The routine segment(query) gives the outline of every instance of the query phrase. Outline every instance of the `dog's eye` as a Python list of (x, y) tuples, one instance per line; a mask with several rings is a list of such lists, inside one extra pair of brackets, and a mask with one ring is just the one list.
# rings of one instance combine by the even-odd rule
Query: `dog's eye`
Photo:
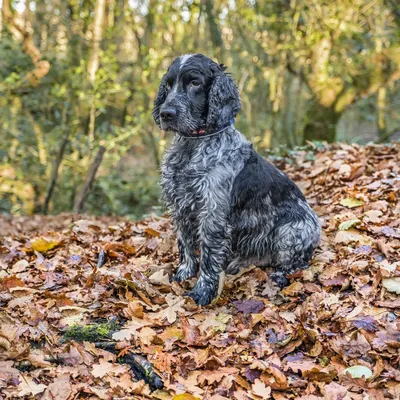
[(191, 85), (195, 87), (199, 87), (200, 86), (200, 82), (197, 80), (192, 80), (190, 83)]

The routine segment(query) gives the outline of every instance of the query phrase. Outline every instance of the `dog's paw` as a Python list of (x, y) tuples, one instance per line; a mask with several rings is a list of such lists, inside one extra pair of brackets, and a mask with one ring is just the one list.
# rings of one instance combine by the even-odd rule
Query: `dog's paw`
[(195, 266), (193, 265), (189, 265), (186, 263), (182, 263), (178, 268), (175, 274), (171, 277), (171, 281), (181, 282), (185, 280), (193, 277), (197, 275), (197, 270)]
[(211, 303), (214, 298), (213, 294), (201, 293), (200, 292), (195, 290), (192, 290), (184, 293), (185, 296), (191, 297), (196, 303), (197, 304), (201, 306), (205, 306)]
[(205, 283), (199, 280), (195, 287), (192, 290), (185, 293), (185, 296), (191, 297), (198, 305), (203, 306), (210, 304), (216, 297), (218, 293), (218, 283), (209, 283), (205, 284)]
[(277, 272), (273, 273), (270, 276), (274, 283), (281, 289), (289, 285), (290, 281), (284, 274)]

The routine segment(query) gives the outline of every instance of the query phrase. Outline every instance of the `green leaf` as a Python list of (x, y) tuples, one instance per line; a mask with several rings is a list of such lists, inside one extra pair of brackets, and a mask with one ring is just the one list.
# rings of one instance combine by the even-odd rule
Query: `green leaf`
[(354, 220), (350, 220), (342, 222), (339, 226), (339, 230), (344, 231), (348, 230), (353, 227), (358, 225), (362, 222), (358, 219), (352, 219)]
[(347, 368), (342, 372), (344, 373), (348, 373), (354, 378), (360, 378), (364, 376), (367, 379), (371, 378), (373, 374), (373, 373), (369, 368), (364, 366), (358, 365), (359, 366), (354, 366)]
[(349, 208), (353, 208), (361, 206), (364, 204), (363, 200), (358, 199), (354, 198), (345, 198), (340, 201), (340, 204), (344, 206)]

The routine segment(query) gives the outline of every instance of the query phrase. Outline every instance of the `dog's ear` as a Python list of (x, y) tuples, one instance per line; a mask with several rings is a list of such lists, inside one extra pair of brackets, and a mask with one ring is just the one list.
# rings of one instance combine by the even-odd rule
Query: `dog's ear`
[(215, 77), (209, 92), (208, 101), (208, 113), (206, 125), (206, 131), (214, 131), (220, 128), (227, 126), (240, 110), (241, 106), (239, 91), (236, 85), (230, 76), (223, 72), (222, 67)]
[(158, 126), (160, 127), (160, 109), (167, 97), (168, 93), (167, 84), (164, 76), (160, 84), (159, 88), (158, 93), (154, 101), (154, 104), (152, 114), (155, 121)]

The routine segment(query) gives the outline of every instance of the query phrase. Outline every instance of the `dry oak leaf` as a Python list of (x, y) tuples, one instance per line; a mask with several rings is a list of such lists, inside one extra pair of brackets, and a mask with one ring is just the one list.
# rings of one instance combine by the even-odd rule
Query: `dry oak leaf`
[(328, 383), (332, 381), (336, 378), (337, 374), (336, 368), (329, 366), (322, 369), (321, 370), (319, 366), (318, 367), (314, 367), (313, 369), (302, 372), (302, 376), (312, 382), (318, 381), (319, 382), (326, 382)]
[(29, 264), (30, 263), (26, 260), (19, 260), (12, 266), (11, 271), (14, 274), (18, 273), (23, 272), (28, 268)]
[(160, 269), (160, 270), (156, 272), (149, 277), (149, 281), (154, 284), (159, 285), (169, 285), (170, 283), (168, 274), (162, 269)]
[(162, 322), (167, 318), (168, 324), (172, 324), (176, 321), (178, 313), (187, 311), (182, 307), (185, 303), (185, 299), (179, 298), (169, 294), (165, 298), (169, 306), (156, 313), (151, 313), (147, 316), (155, 321)]
[(265, 305), (263, 301), (254, 299), (250, 299), (248, 300), (241, 300), (233, 301), (233, 303), (236, 307), (237, 311), (247, 315), (255, 313), (260, 313), (265, 307)]
[(185, 317), (181, 316), (180, 320), (182, 325), (183, 335), (183, 342), (191, 346), (203, 345), (205, 338), (202, 338), (201, 335), (199, 328), (197, 326), (190, 324), (189, 320)]
[(202, 373), (202, 371), (192, 371), (187, 377), (183, 378), (185, 377), (179, 375), (175, 375), (175, 376), (177, 383), (177, 387), (179, 387), (179, 390), (173, 387), (171, 388), (178, 392), (178, 393), (183, 391), (182, 389), (183, 387), (186, 392), (190, 392), (193, 393), (196, 397), (203, 398), (203, 396), (204, 390), (198, 386), (198, 378)]
[(124, 328), (119, 331), (113, 333), (112, 337), (113, 339), (118, 341), (125, 340), (130, 340), (132, 335), (136, 339), (138, 335), (138, 330), (146, 326), (153, 326), (154, 324), (153, 322), (145, 318), (141, 319), (140, 318), (132, 317), (131, 321), (130, 321), (124, 325)]
[(252, 386), (252, 392), (263, 399), (270, 399), (271, 397), (271, 387), (265, 386), (265, 385), (260, 379), (256, 379), (253, 385)]
[(157, 336), (164, 342), (169, 341), (176, 341), (180, 340), (184, 337), (183, 330), (180, 328), (173, 326), (166, 328), (160, 335)]
[(101, 378), (105, 376), (106, 375), (120, 375), (127, 372), (127, 367), (124, 365), (114, 364), (106, 361), (102, 359), (103, 360), (100, 360), (99, 364), (93, 364), (91, 372), (94, 377)]
[(64, 375), (57, 376), (51, 384), (49, 384), (47, 389), (44, 395), (44, 399), (48, 399), (67, 400), (71, 394), (72, 389), (70, 382), (70, 376), (66, 374), (62, 374)]
[(377, 223), (381, 222), (381, 218), (379, 218), (383, 215), (382, 211), (378, 210), (368, 210), (370, 211), (366, 211), (364, 215), (364, 221), (372, 222), (373, 223)]
[(221, 332), (221, 333), (225, 332), (226, 326), (226, 325), (233, 317), (232, 315), (224, 313), (214, 314), (212, 313), (207, 315), (205, 320), (199, 325), (199, 329), (202, 335), (206, 333), (210, 334), (210, 331), (215, 332)]
[(3, 279), (0, 280), (0, 291), (9, 289), (17, 287), (24, 287), (25, 285), (23, 282), (14, 275), (3, 278)]
[(364, 245), (372, 245), (373, 241), (373, 239), (372, 238), (367, 236), (360, 233), (355, 229), (349, 229), (351, 230), (342, 231), (338, 231), (334, 239), (334, 243), (337, 244), (348, 244), (356, 242), (361, 244)]
[[(310, 371), (314, 368), (318, 368), (318, 366), (315, 362), (315, 361), (311, 359), (305, 358), (303, 356), (299, 355), (300, 356), (291, 356), (286, 358), (287, 361), (284, 365), (284, 369), (286, 372), (289, 368), (290, 369), (294, 372), (299, 372), (304, 373), (302, 372)], [(293, 357), (295, 359), (291, 361), (290, 361)]]
[(345, 399), (348, 392), (347, 388), (335, 382), (332, 382), (322, 387), (321, 390), (324, 396), (324, 400), (332, 400)]
[(131, 300), (133, 301), (129, 301), (128, 305), (123, 311), (125, 316), (131, 318), (131, 317), (135, 317), (141, 319), (143, 318), (144, 314), (144, 309), (142, 304), (141, 301), (137, 300)]
[(146, 346), (152, 345), (151, 344), (154, 338), (157, 334), (152, 328), (148, 327), (144, 327), (139, 331), (138, 335), (142, 343)]
[(38, 383), (31, 377), (26, 374), (21, 374), (19, 379), (21, 380), (19, 384), (18, 385), (18, 393), (20, 397), (29, 396), (36, 396), (36, 395), (45, 391), (47, 387), (46, 385), (39, 383)]
[(393, 278), (387, 278), (382, 280), (382, 286), (389, 292), (400, 294), (400, 277), (395, 277)]
[(303, 291), (303, 284), (297, 281), (295, 282), (294, 282), (287, 287), (282, 290), (282, 293), (290, 297), (296, 296)]
[(224, 377), (228, 375), (232, 375), (237, 373), (240, 371), (236, 368), (232, 367), (223, 367), (216, 370), (207, 370), (201, 373), (198, 378), (198, 382), (201, 386), (202, 385), (207, 382), (210, 386), (211, 385), (216, 382), (220, 382)]
[(17, 379), (20, 373), (19, 370), (13, 367), (14, 362), (10, 360), (8, 361), (0, 361), (0, 386), (1, 388), (2, 381), (6, 381), (10, 379)]

